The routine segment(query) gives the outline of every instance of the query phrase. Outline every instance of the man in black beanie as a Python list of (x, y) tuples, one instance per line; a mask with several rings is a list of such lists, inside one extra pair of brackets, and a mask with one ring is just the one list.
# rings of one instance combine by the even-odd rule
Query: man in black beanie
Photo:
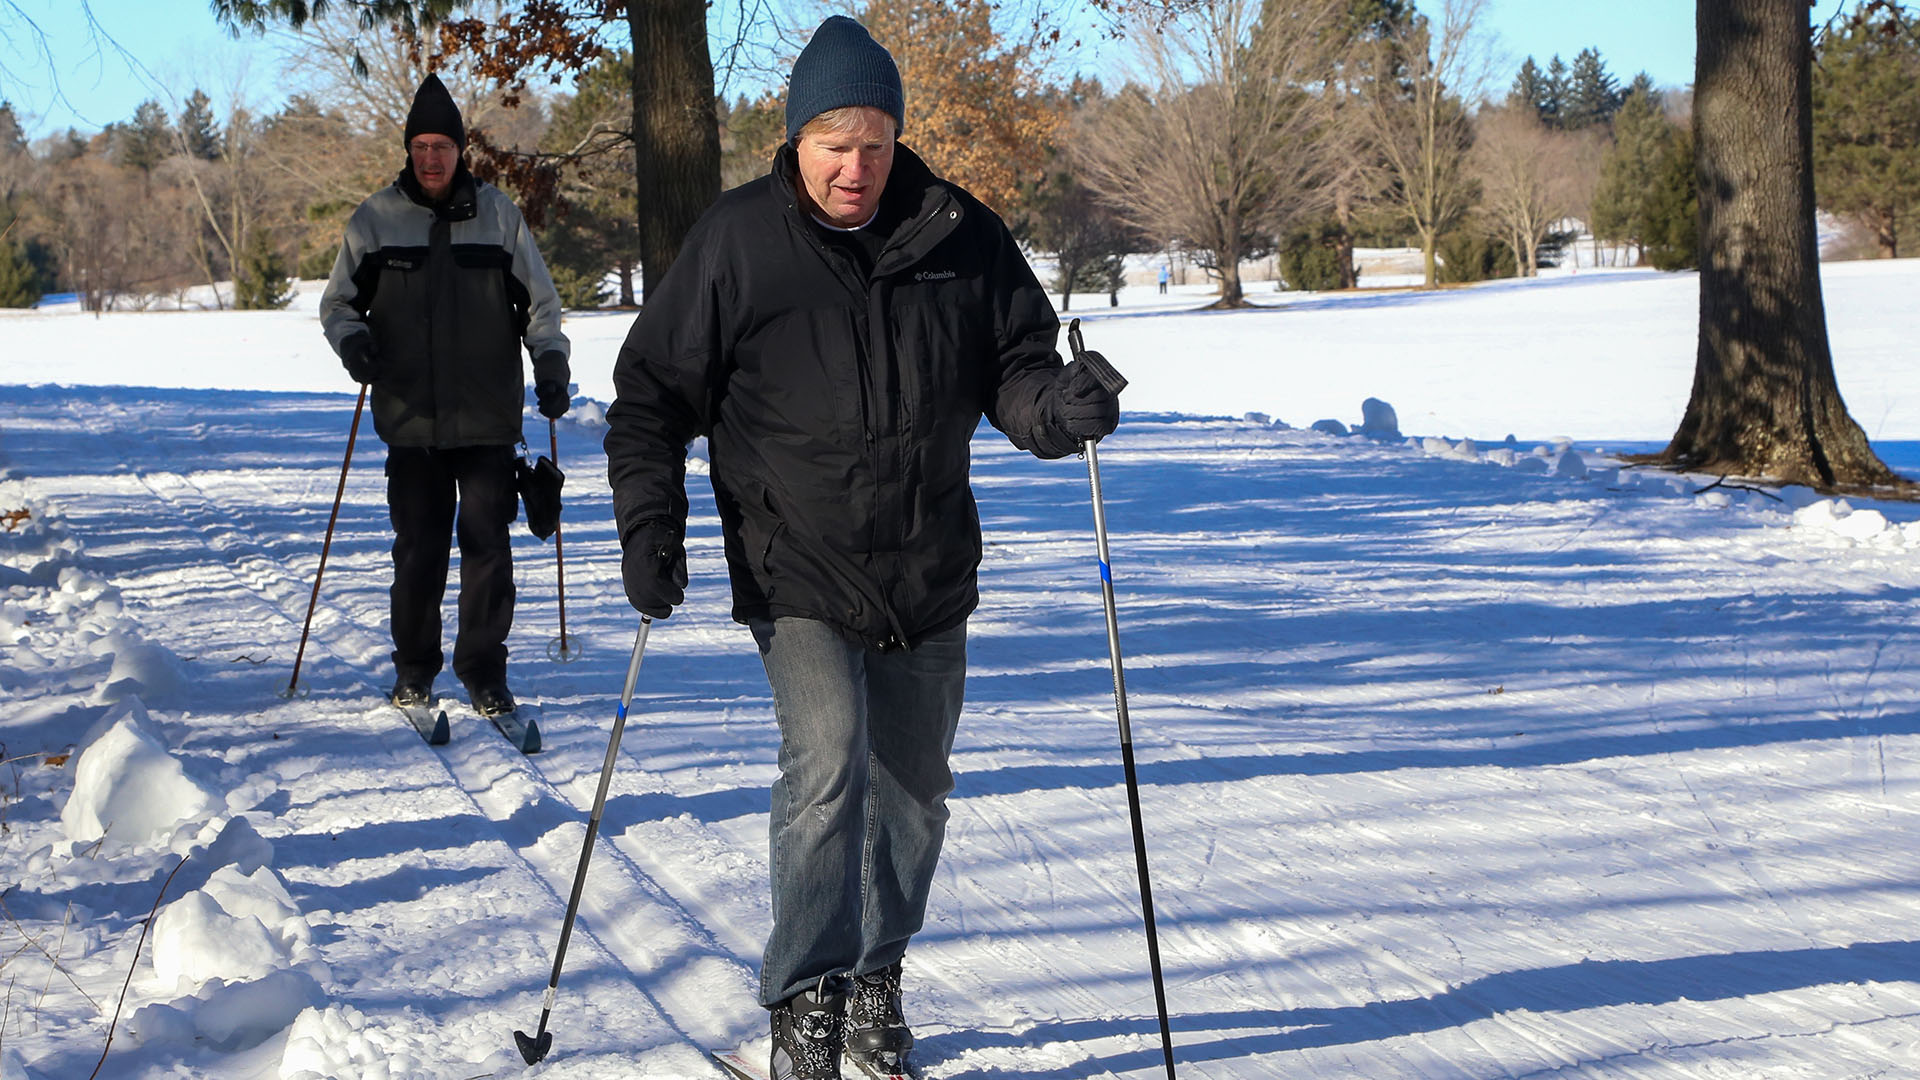
[(913, 1040), (901, 1008), (902, 957), (924, 918), (954, 784), (948, 762), (963, 699), (967, 620), (976, 605), (981, 536), (969, 476), (969, 443), (983, 415), (1018, 446), (1044, 458), (1065, 457), (1116, 428), (1119, 403), (1082, 364), (1064, 366), (1054, 350), (1059, 321), (1002, 219), (896, 141), (906, 119), (901, 80), (890, 54), (851, 18), (826, 19), (795, 63), (788, 90), (787, 136), (769, 175), (723, 194), (695, 226), (619, 351), (606, 445), (629, 602), (658, 619), (685, 599), (685, 445), (705, 434), (733, 592), (733, 616), (752, 630), (769, 680), (782, 741), (769, 828), (774, 927), (762, 961), (761, 1003), (771, 1011), (771, 1074), (778, 1080), (839, 1078), (842, 1054), (869, 1077), (904, 1076)]
[(403, 130), (408, 161), (393, 184), (369, 197), (352, 214), (320, 308), (324, 332), (354, 381), (370, 385), (375, 429), (387, 446), (387, 493), (394, 533), (391, 602), (395, 704), (425, 707), (443, 662), (441, 608), (450, 561), (449, 535), (457, 532), (462, 566), (453, 665), (477, 713), (497, 719), (516, 707), (506, 679), (508, 637), (515, 601), (508, 527), (518, 514), (514, 444), (521, 442), (525, 371), (521, 348), (531, 355), (539, 412), (552, 419), (565, 414), (569, 404), (569, 342), (561, 330), (561, 306), (547, 269), (517, 208), (503, 192), (473, 177), (461, 159), (467, 136), (458, 108), (439, 77), (429, 74), (418, 89)]

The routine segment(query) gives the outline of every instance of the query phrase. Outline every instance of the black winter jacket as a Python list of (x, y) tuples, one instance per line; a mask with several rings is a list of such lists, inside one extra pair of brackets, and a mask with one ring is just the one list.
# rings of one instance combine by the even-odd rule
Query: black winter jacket
[(377, 433), (389, 446), (446, 447), (511, 444), (521, 440), (525, 379), (522, 343), (534, 358), (535, 379), (569, 382), (569, 344), (561, 329), (561, 306), (549, 275), (518, 209), (501, 190), (474, 179), (462, 164), (444, 203), (427, 200), (408, 166), (395, 183), (366, 199), (352, 216), (320, 307), (323, 327), (336, 352), (355, 334), (369, 334), (378, 345), (385, 372), (373, 385), (372, 410)]
[(1001, 219), (959, 187), (937, 179), (909, 149), (897, 145), (881, 218), (898, 222), (866, 281), (827, 249), (797, 199), (794, 151), (783, 146), (771, 174), (723, 194), (696, 224), (658, 289), (652, 289), (619, 354), (605, 446), (622, 540), (650, 519), (666, 519), (685, 532), (685, 445), (705, 434), (738, 620), (795, 615), (819, 620), (876, 649), (909, 645), (961, 623), (976, 606), (981, 534), (969, 477), (969, 442), (983, 414), (1017, 445), (1044, 457), (1065, 456), (1079, 447), (1051, 418), (1065, 381), (1054, 347), (1059, 320)]

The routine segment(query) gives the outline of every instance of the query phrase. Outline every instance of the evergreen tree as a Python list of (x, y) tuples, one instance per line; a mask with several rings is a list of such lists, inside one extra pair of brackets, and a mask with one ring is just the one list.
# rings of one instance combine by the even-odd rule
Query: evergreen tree
[(1872, 232), (1884, 258), (1911, 253), (1915, 246), (1904, 237), (1920, 207), (1920, 41), (1907, 34), (1887, 34), (1860, 17), (1840, 21), (1819, 40), (1812, 85), (1815, 185), (1820, 206), (1827, 211), (1858, 222)]
[(1351, 247), (1343, 248), (1340, 242), (1341, 236), (1337, 222), (1329, 218), (1321, 222), (1295, 229), (1282, 239), (1278, 255), (1279, 267), (1283, 288), (1290, 291), (1329, 291), (1345, 287), (1346, 281), (1342, 274), (1341, 262)]
[(1671, 125), (1662, 145), (1653, 188), (1646, 199), (1646, 226), (1645, 247), (1647, 262), (1659, 270), (1692, 269), (1698, 267), (1698, 191), (1695, 173), (1694, 144), (1690, 129)]
[(179, 117), (178, 130), (185, 155), (200, 160), (214, 160), (219, 156), (221, 139), (212, 111), (210, 98), (196, 87)]
[(630, 140), (632, 57), (625, 50), (606, 54), (576, 79), (574, 96), (554, 105), (551, 122), (540, 143), (541, 151), (561, 158), (560, 194), (563, 204), (540, 233), (539, 246), (558, 284), (565, 281), (564, 305), (576, 308), (600, 307), (609, 299), (605, 283), (610, 273), (619, 276), (619, 302), (629, 307), (635, 303), (633, 280), (639, 243), (635, 163)]
[(11, 242), (0, 242), (0, 308), (30, 308), (37, 302), (42, 294), (38, 272), (25, 251), (18, 245)]
[(1563, 119), (1571, 89), (1568, 68), (1557, 54), (1551, 58), (1543, 85), (1544, 95), (1540, 105), (1540, 116), (1550, 127), (1564, 127)]
[(1624, 102), (1617, 82), (1607, 71), (1598, 51), (1588, 47), (1577, 55), (1567, 82), (1565, 95), (1560, 108), (1558, 126), (1565, 130), (1577, 130), (1592, 125), (1608, 122)]
[(16, 114), (9, 101), (0, 98), (0, 158), (26, 153), (27, 142)]
[(112, 144), (118, 164), (148, 173), (173, 154), (173, 131), (166, 112), (156, 101), (149, 100), (139, 105), (131, 121), (123, 125), (110, 125), (109, 130), (113, 132)]
[(1022, 200), (1027, 211), (1017, 225), (1022, 238), (1038, 249), (1054, 255), (1057, 270), (1053, 288), (1062, 295), (1061, 311), (1070, 310), (1072, 292), (1107, 292), (1112, 300), (1124, 278), (1124, 255), (1151, 247), (1138, 231), (1126, 225), (1109, 206), (1097, 198), (1066, 168), (1056, 168), (1038, 188)]
[(1664, 95), (1657, 89), (1650, 74), (1643, 70), (1636, 74), (1626, 90), (1620, 93), (1620, 102), (1623, 107), (1626, 99), (1636, 93), (1642, 94), (1659, 106), (1664, 107)]
[(1643, 250), (1656, 233), (1651, 201), (1670, 150), (1668, 144), (1675, 136), (1675, 126), (1666, 118), (1652, 95), (1637, 92), (1629, 96), (1613, 120), (1614, 142), (1604, 158), (1593, 201), (1592, 220), (1588, 223), (1595, 236), (1606, 241), (1631, 243)]
[(249, 231), (234, 278), (234, 308), (242, 310), (284, 309), (293, 299), (287, 260), (274, 243), (271, 230), (257, 226)]
[(1525, 106), (1534, 110), (1543, 120), (1547, 120), (1551, 104), (1548, 80), (1535, 63), (1533, 57), (1527, 56), (1508, 94), (1506, 103), (1510, 106)]

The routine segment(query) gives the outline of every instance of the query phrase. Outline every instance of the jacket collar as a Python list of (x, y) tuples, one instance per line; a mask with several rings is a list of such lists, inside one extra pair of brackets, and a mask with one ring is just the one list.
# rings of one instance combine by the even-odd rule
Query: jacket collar
[(463, 160), (459, 163), (451, 185), (445, 198), (437, 202), (428, 197), (420, 185), (409, 159), (394, 183), (409, 200), (434, 212), (441, 221), (461, 221), (474, 219), (477, 212), (477, 182)]
[[(894, 224), (876, 268), (876, 272), (890, 272), (914, 263), (956, 227), (964, 212), (949, 183), (938, 178), (918, 155), (903, 143), (896, 142), (893, 165), (882, 198), (880, 217)], [(811, 225), (799, 193), (797, 154), (791, 142), (786, 142), (776, 152), (771, 169), (773, 193), (782, 200), (791, 221), (802, 229)]]

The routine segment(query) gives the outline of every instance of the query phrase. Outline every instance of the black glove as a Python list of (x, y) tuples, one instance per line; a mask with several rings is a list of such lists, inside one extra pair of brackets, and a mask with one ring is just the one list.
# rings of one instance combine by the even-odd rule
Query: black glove
[(684, 588), (688, 580), (685, 551), (678, 527), (669, 520), (656, 518), (643, 521), (624, 538), (622, 572), (625, 590), (630, 603), (637, 611), (656, 619), (669, 618), (673, 607), (684, 602)]
[(1119, 406), (1117, 396), (1105, 387), (1097, 376), (1092, 365), (1085, 362), (1076, 362), (1068, 366), (1053, 409), (1055, 424), (1062, 432), (1079, 441), (1098, 440), (1114, 431), (1119, 421)]
[(379, 380), (384, 374), (384, 367), (378, 346), (369, 334), (362, 332), (352, 335), (342, 342), (340, 349), (343, 365), (348, 373), (357, 383), (370, 384)]
[(535, 382), (535, 393), (538, 410), (543, 417), (556, 420), (564, 416), (571, 404), (566, 384), (549, 380), (540, 380)]

